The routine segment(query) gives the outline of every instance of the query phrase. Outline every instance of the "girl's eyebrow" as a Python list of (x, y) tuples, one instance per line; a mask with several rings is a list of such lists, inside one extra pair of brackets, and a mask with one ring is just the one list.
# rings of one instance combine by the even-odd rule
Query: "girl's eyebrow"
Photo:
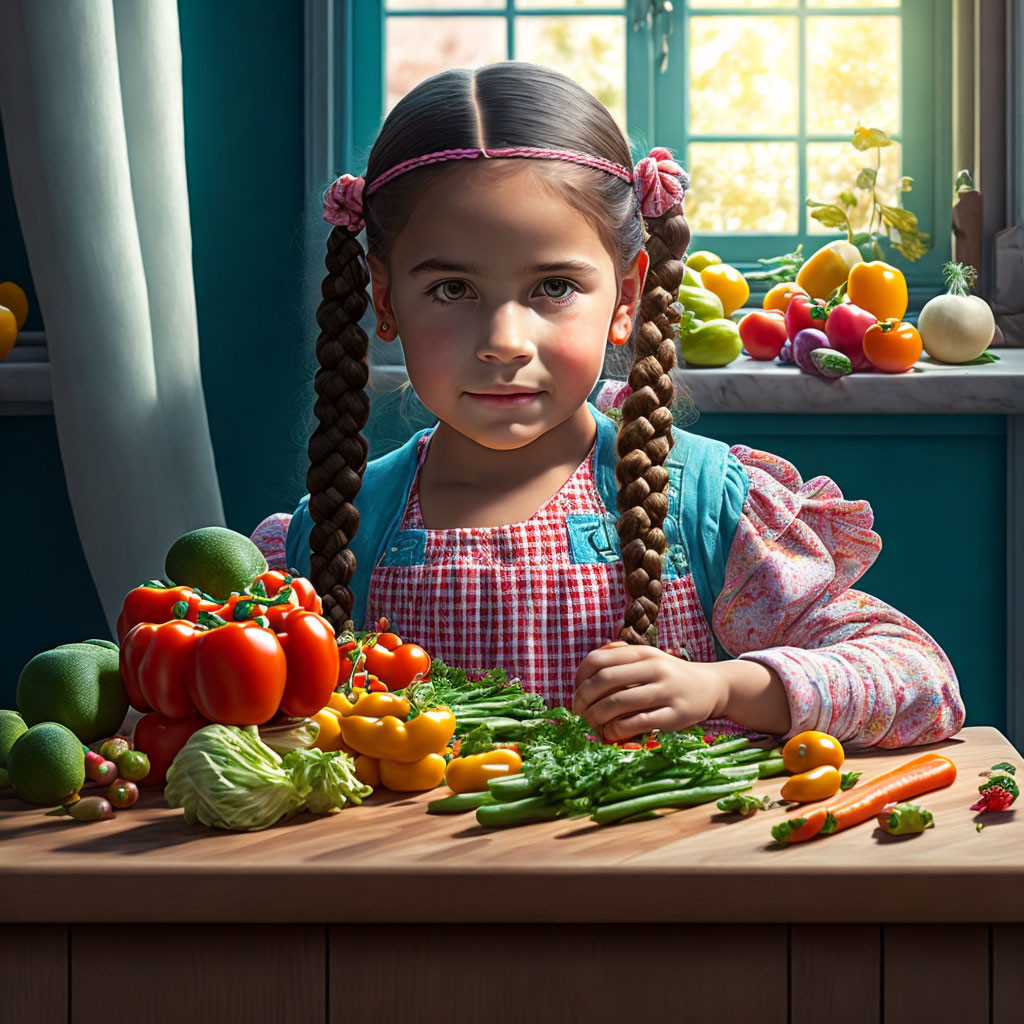
[[(570, 272), (580, 274), (598, 274), (597, 268), (585, 261), (573, 259), (568, 259), (533, 265), (523, 269), (520, 273), (521, 278), (536, 273)], [(411, 269), (410, 273), (445, 272), (475, 274), (480, 275), (484, 274), (484, 268), (478, 265), (462, 264), (432, 257), (419, 263)]]

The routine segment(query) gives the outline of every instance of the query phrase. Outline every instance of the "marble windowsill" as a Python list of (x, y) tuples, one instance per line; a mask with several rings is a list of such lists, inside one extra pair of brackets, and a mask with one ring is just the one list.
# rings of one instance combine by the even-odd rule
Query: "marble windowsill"
[[(944, 365), (925, 357), (906, 374), (861, 373), (831, 380), (810, 376), (792, 365), (755, 361), (743, 356), (725, 368), (682, 367), (697, 407), (704, 413), (891, 413), (1024, 414), (1024, 348), (995, 348), (1000, 358), (997, 363), (969, 366)], [(53, 415), (50, 370), (43, 333), (24, 332), (14, 350), (0, 364), (0, 415)], [(370, 383), (373, 390), (392, 390), (407, 379), (404, 366), (385, 366), (372, 369)]]
[[(723, 368), (682, 367), (695, 403), (702, 413), (895, 413), (1024, 414), (1024, 348), (995, 348), (999, 362), (969, 366), (944, 365), (926, 356), (912, 370), (904, 374), (860, 373), (834, 379), (813, 377), (788, 364), (755, 361), (744, 356)], [(372, 368), (369, 385), (376, 390), (390, 390), (408, 379), (404, 366)]]

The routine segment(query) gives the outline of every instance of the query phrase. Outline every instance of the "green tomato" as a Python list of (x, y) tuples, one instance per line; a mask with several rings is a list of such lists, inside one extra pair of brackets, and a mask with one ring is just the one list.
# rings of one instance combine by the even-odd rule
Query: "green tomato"
[(739, 356), (743, 348), (738, 327), (733, 321), (723, 318), (717, 318), (695, 325), (691, 331), (680, 334), (680, 349), (682, 357), (689, 366), (720, 367), (729, 364)]
[(118, 757), (116, 762), (121, 779), (137, 782), (145, 778), (150, 770), (150, 762), (147, 755), (139, 751), (128, 751), (123, 753)]

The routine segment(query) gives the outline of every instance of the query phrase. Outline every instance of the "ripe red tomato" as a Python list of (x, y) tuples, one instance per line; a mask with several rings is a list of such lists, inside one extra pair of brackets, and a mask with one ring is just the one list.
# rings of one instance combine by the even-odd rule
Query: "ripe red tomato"
[(823, 330), (826, 322), (826, 315), (818, 319), (811, 317), (811, 307), (816, 307), (824, 313), (826, 305), (823, 301), (796, 294), (789, 303), (785, 316), (788, 340), (793, 341), (798, 333), (802, 330), (809, 329)]
[(921, 337), (916, 328), (910, 324), (890, 319), (879, 322), (868, 328), (863, 339), (863, 349), (867, 358), (878, 370), (891, 373), (900, 373), (911, 369), (921, 356), (923, 349)]
[(853, 372), (857, 372), (871, 369), (871, 364), (864, 353), (862, 341), (865, 333), (877, 320), (874, 315), (850, 302), (844, 302), (836, 306), (830, 311), (824, 329), (832, 347), (850, 357)]
[(141, 786), (163, 786), (166, 781), (166, 772), (174, 758), (192, 734), (211, 723), (205, 719), (197, 717), (173, 719), (154, 712), (146, 715), (136, 722), (133, 738), (135, 748), (149, 756), (150, 772), (137, 784)]
[(785, 317), (780, 311), (753, 311), (743, 317), (738, 326), (740, 337), (744, 347), (750, 357), (757, 360), (771, 360), (776, 358), (787, 339), (787, 331)]

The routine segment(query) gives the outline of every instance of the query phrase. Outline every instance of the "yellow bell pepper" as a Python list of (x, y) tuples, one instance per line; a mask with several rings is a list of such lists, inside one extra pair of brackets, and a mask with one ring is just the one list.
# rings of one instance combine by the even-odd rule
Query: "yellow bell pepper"
[(312, 746), (322, 751), (343, 751), (351, 753), (350, 748), (343, 742), (340, 715), (329, 704), (316, 713), (312, 718), (319, 726), (319, 731), (317, 737)]
[(385, 759), (379, 761), (380, 782), (385, 788), (397, 792), (409, 792), (432, 789), (439, 785), (444, 779), (446, 763), (442, 755), (435, 752), (424, 756), (411, 763)]
[(881, 261), (874, 261), (857, 265), (850, 271), (847, 289), (847, 294), (853, 304), (868, 311), (879, 320), (895, 319), (901, 321), (908, 307), (908, 290), (905, 277), (899, 269)]
[(371, 758), (365, 755), (357, 755), (354, 760), (354, 772), (358, 780), (364, 784), (376, 788), (381, 785), (380, 768), (380, 763), (378, 759)]
[(506, 748), (499, 748), (473, 755), (454, 758), (448, 764), (443, 778), (454, 793), (479, 792), (487, 791), (489, 779), (520, 773), (522, 766), (521, 757), (514, 751)]
[(350, 704), (349, 709), (342, 712), (343, 716), (353, 715), (370, 718), (380, 718), (386, 716), (393, 716), (404, 720), (410, 714), (411, 706), (407, 698), (398, 694), (390, 692), (363, 692), (357, 698), (354, 704)]
[(822, 247), (804, 262), (797, 275), (796, 284), (805, 290), (812, 298), (825, 299), (836, 289), (846, 282), (856, 264), (863, 262), (860, 252), (853, 244), (845, 240), (835, 240)]
[(456, 724), (455, 716), (447, 707), (426, 710), (407, 722), (396, 716), (370, 717), (354, 713), (344, 716), (341, 721), (342, 736), (345, 742), (360, 753), (373, 757), (408, 763), (418, 761), (427, 755), (444, 749), (454, 733)]
[(724, 317), (728, 318), (733, 311), (744, 305), (750, 294), (750, 288), (744, 276), (733, 267), (725, 264), (709, 265), (701, 271), (700, 276), (702, 286), (716, 295), (722, 303)]

